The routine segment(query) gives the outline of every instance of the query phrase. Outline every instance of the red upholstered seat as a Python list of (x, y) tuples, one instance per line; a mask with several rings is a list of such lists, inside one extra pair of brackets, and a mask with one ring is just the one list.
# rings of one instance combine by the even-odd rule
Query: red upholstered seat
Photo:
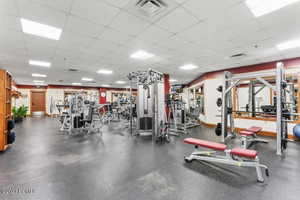
[(223, 151), (228, 147), (224, 144), (208, 141), (202, 140), (194, 138), (186, 138), (185, 140), (184, 138), (184, 143), (190, 144), (203, 147), (208, 148), (209, 148), (216, 150)]
[(256, 133), (249, 131), (246, 130), (238, 132), (242, 135), (246, 136), (250, 136)]
[(236, 148), (232, 149), (230, 153), (233, 155), (244, 157), (251, 158), (253, 159), (257, 156), (258, 152), (254, 150), (243, 149), (239, 148)]
[(260, 127), (253, 126), (245, 130), (248, 131), (252, 132), (257, 133), (259, 132), (263, 129)]

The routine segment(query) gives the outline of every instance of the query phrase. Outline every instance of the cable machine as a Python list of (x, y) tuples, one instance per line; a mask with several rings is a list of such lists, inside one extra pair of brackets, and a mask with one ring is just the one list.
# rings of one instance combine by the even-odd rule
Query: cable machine
[[(150, 135), (146, 133), (152, 133), (152, 137), (153, 141), (165, 141), (169, 142), (169, 135), (168, 126), (166, 122), (165, 100), (164, 79), (164, 74), (150, 68), (148, 70), (144, 71), (130, 72), (127, 77), (130, 81), (130, 132), (132, 135)], [(134, 107), (132, 91), (134, 84), (137, 88), (136, 113), (137, 117), (135, 134), (133, 132), (134, 126), (133, 121)]]
[[(276, 93), (276, 141), (276, 154), (282, 156), (283, 150), (287, 148), (288, 135), (287, 130), (287, 122), (291, 122), (290, 117), (300, 115), (290, 111), (287, 101), (287, 95), (289, 87), (284, 75), (284, 66), (282, 62), (277, 62), (276, 70), (268, 72), (262, 73), (254, 73), (242, 75), (235, 75), (229, 72), (225, 72), (224, 74), (222, 92), (222, 99), (221, 130), (222, 142), (226, 142), (227, 139), (235, 137), (234, 126), (233, 113), (239, 111), (232, 111), (232, 89), (238, 85), (240, 81), (249, 79), (258, 81)], [(249, 102), (253, 102), (251, 103), (249, 111), (254, 117), (257, 112), (255, 112), (255, 102), (253, 95), (249, 95)], [(264, 77), (275, 76), (277, 84), (273, 85), (267, 81)], [(250, 89), (251, 94), (255, 94), (253, 85), (250, 81)]]

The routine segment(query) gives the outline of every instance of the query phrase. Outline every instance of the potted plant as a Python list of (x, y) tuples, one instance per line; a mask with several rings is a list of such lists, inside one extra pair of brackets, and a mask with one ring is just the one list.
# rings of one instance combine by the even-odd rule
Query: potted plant
[(13, 118), (15, 122), (15, 123), (19, 123), (19, 122), (23, 121), (23, 118), (26, 117), (27, 111), (28, 111), (28, 107), (23, 105), (18, 108), (14, 106), (12, 109), (13, 117)]
[(25, 118), (27, 114), (28, 108), (27, 106), (22, 105), (19, 109), (20, 114), (22, 118)]

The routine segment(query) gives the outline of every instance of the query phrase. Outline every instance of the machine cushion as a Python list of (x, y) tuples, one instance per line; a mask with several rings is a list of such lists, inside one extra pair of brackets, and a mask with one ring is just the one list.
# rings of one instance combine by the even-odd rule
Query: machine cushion
[(245, 149), (239, 148), (235, 148), (233, 149), (232, 149), (230, 153), (233, 155), (239, 156), (241, 157), (245, 157), (254, 159), (257, 156), (258, 152), (254, 150)]
[(185, 140), (184, 138), (184, 143), (190, 144), (198, 146), (201, 146), (206, 148), (210, 148), (216, 150), (223, 151), (228, 147), (224, 144), (222, 144), (214, 142), (202, 140), (194, 138), (186, 138)]
[(254, 134), (256, 133), (246, 130), (238, 132), (242, 135), (247, 136), (255, 135)]
[(260, 127), (253, 126), (245, 130), (248, 131), (252, 132), (257, 133), (259, 132), (263, 129)]

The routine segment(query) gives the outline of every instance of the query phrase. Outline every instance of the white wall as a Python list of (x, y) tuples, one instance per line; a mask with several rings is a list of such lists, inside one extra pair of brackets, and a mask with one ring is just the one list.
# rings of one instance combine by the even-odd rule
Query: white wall
[[(45, 90), (37, 89), (18, 89), (19, 93), (20, 91), (22, 95), (23, 96), (18, 99), (15, 100), (15, 106), (18, 107), (23, 105), (28, 106), (28, 114), (30, 114), (30, 92), (31, 90), (38, 91), (46, 91), (46, 113), (48, 114), (57, 114), (59, 113), (55, 105), (59, 102), (63, 102), (64, 98), (64, 92), (67, 91), (75, 91), (79, 92), (83, 90), (77, 89), (54, 89), (50, 88)], [(95, 90), (85, 90), (83, 91), (87, 92), (88, 100), (92, 100), (98, 102), (99, 102), (99, 92), (96, 88)], [(53, 109), (51, 113), (50, 110), (51, 104)]]
[[(202, 82), (200, 82), (204, 84), (204, 93), (205, 115), (200, 115), (199, 118), (202, 121), (209, 124), (216, 124), (220, 122), (221, 122), (221, 117), (220, 117), (216, 115), (221, 115), (221, 109), (216, 106), (216, 102), (218, 97), (221, 97), (221, 93), (216, 90), (216, 88), (220, 85), (222, 85), (223, 80), (223, 76), (221, 75), (214, 78), (205, 80)], [(257, 120), (241, 119), (235, 119), (235, 127), (240, 128), (247, 128), (251, 126), (259, 126), (263, 128), (263, 131), (272, 132), (276, 132), (276, 122), (270, 121)], [(265, 88), (259, 95), (263, 100), (263, 102), (269, 102), (269, 88)], [(295, 124), (289, 123), (288, 126), (288, 130), (289, 134), (292, 134), (292, 130)], [(248, 99), (248, 94), (246, 94), (247, 98), (241, 98), (241, 99), (244, 103), (249, 100)], [(239, 94), (241, 97), (245, 92), (249, 93), (246, 90)], [(291, 70), (287, 70), (287, 73), (291, 72)], [(190, 87), (191, 88), (195, 87), (195, 85)], [(187, 102), (188, 98), (186, 98)], [(244, 106), (246, 105), (241, 105)]]

